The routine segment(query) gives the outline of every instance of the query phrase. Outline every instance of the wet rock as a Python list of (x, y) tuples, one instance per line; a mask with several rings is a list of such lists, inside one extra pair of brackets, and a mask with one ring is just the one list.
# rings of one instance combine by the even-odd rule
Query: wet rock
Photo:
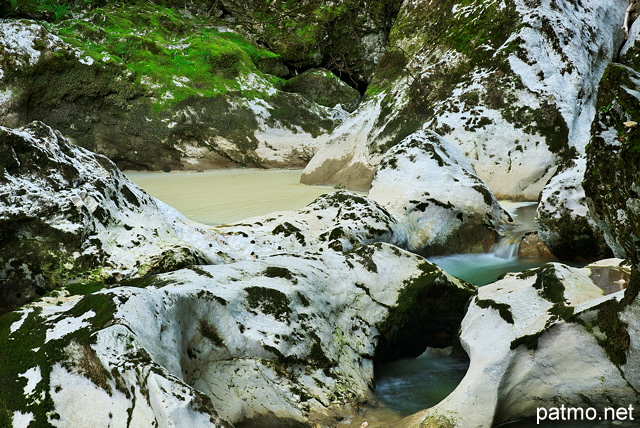
[(554, 256), (547, 246), (541, 240), (537, 232), (532, 232), (524, 235), (519, 244), (517, 256), (523, 258), (552, 258)]
[(476, 175), (474, 169), (462, 153), (453, 145), (433, 132), (420, 131), (411, 135), (389, 150), (382, 159), (374, 177), (369, 197), (380, 204), (396, 217), (406, 232), (409, 250), (427, 255), (468, 252), (488, 252), (498, 240), (498, 229), (500, 225), (510, 222), (511, 218), (500, 206), (493, 195)]
[(28, 417), (36, 423), (54, 423), (68, 426), (79, 420), (90, 420), (101, 426), (129, 418), (129, 423), (144, 426), (162, 423), (178, 426), (227, 426), (244, 421), (260, 425), (280, 423), (333, 425), (359, 405), (373, 402), (373, 361), (421, 354), (427, 346), (445, 346), (456, 341), (456, 331), (474, 287), (451, 277), (422, 258), (385, 244), (374, 244), (349, 253), (290, 254), (215, 266), (199, 266), (132, 282), (84, 297), (70, 295), (68, 290), (0, 318), (0, 373), (3, 379), (11, 379), (0, 392), (6, 422)]

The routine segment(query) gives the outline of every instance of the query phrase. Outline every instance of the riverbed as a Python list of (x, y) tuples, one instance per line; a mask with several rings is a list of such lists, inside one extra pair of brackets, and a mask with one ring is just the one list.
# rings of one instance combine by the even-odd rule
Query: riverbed
[[(300, 185), (301, 170), (268, 170), (236, 169), (199, 172), (177, 172), (167, 173), (127, 172), (127, 176), (150, 194), (177, 209), (190, 220), (209, 225), (221, 225), (240, 221), (246, 218), (268, 214), (275, 211), (284, 211), (302, 208), (324, 193), (336, 191), (329, 187)], [(458, 351), (429, 349), (417, 359), (395, 361), (376, 368), (376, 395), (380, 402), (380, 407), (368, 409), (363, 415), (354, 415), (339, 425), (345, 427), (358, 427), (366, 420), (371, 428), (387, 426), (401, 418), (436, 404), (453, 391), (465, 374), (468, 367), (468, 359)], [(514, 252), (518, 234), (534, 229), (535, 204), (502, 202), (503, 207), (508, 210), (518, 225), (510, 234), (517, 238), (505, 243), (505, 251), (493, 253), (473, 254), (461, 254), (429, 258), (452, 275), (481, 286), (494, 281), (505, 272), (514, 272), (539, 266), (549, 261), (541, 259), (519, 259)]]

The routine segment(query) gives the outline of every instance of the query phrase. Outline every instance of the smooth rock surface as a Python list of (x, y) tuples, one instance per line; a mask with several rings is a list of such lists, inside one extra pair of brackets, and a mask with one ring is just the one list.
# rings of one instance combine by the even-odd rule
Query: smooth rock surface
[(502, 209), (493, 195), (476, 175), (474, 169), (462, 153), (453, 145), (433, 132), (419, 132), (410, 135), (384, 155), (374, 177), (368, 197), (380, 204), (396, 217), (406, 232), (409, 250), (427, 255), (438, 254), (476, 252), (488, 252), (499, 239), (498, 229), (511, 221), (510, 215)]
[(138, 426), (223, 426), (245, 420), (264, 425), (286, 422), (332, 424), (361, 404), (373, 401), (373, 361), (421, 354), (427, 346), (447, 346), (456, 341), (456, 331), (474, 287), (455, 279), (420, 257), (386, 244), (377, 244), (346, 253), (313, 253), (281, 255), (216, 266), (198, 266), (131, 282), (86, 296), (72, 296), (66, 289), (0, 319), (0, 371), (3, 379), (13, 379), (0, 392), (0, 397), (10, 414), (27, 411), (37, 423), (67, 426), (87, 416), (96, 423), (105, 425), (110, 417), (121, 418), (128, 414)]
[(466, 315), (461, 328), (461, 341), (471, 360), (467, 374), (455, 391), (435, 407), (407, 418), (400, 426), (488, 426), (525, 418), (535, 418), (538, 407), (555, 408), (561, 403), (568, 407), (584, 408), (593, 407), (602, 413), (606, 407), (637, 406), (640, 402), (636, 343), (640, 327), (639, 304), (625, 302), (624, 291), (605, 296), (587, 275), (590, 269), (576, 269), (553, 263), (532, 271), (507, 275), (504, 279), (480, 288)]

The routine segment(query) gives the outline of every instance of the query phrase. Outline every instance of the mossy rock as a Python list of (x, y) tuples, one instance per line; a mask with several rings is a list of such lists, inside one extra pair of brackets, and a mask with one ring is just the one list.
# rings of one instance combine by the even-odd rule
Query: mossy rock
[[(256, 154), (261, 108), (267, 106), (269, 126), (295, 133), (301, 129), (315, 137), (330, 131), (334, 125), (334, 118), (315, 104), (296, 95), (279, 91), (282, 80), (268, 73), (284, 75), (286, 67), (277, 54), (224, 27), (226, 22), (205, 15), (193, 15), (186, 11), (140, 1), (118, 6), (112, 4), (84, 9), (72, 18), (39, 27), (34, 35), (34, 48), (42, 52), (33, 66), (6, 67), (2, 81), (8, 85), (12, 98), (1, 113), (15, 122), (6, 125), (16, 127), (34, 120), (43, 121), (70, 137), (79, 145), (107, 156), (123, 169), (147, 170), (202, 169), (238, 165), (254, 167), (271, 166)], [(295, 156), (285, 149), (268, 159), (278, 166), (304, 166), (309, 159)], [(60, 43), (53, 49), (46, 49), (50, 34), (59, 36), (66, 45)]]
[(476, 291), (475, 286), (449, 277), (435, 265), (425, 261), (420, 267), (423, 272), (418, 276), (406, 281), (398, 299), (399, 305), (391, 309), (385, 322), (378, 326), (380, 337), (375, 356), (378, 362), (390, 361), (401, 358), (414, 358), (421, 354), (427, 346), (438, 348), (450, 346), (458, 346), (458, 331), (470, 300)]
[[(340, 75), (354, 80), (359, 90), (365, 90), (379, 56), (378, 49), (384, 47), (390, 30), (399, 11), (401, 3), (393, 0), (348, 0), (337, 3), (325, 0), (306, 0), (299, 2), (291, 0), (279, 0), (268, 2), (257, 0), (222, 0), (220, 3), (230, 19), (238, 20), (241, 26), (258, 40), (268, 46), (283, 59), (290, 69), (306, 69), (319, 66), (334, 70)], [(379, 46), (372, 46), (372, 37)]]
[(285, 91), (297, 93), (311, 101), (327, 107), (334, 107), (341, 104), (348, 111), (353, 111), (357, 106), (360, 96), (358, 91), (343, 82), (336, 76), (327, 70), (313, 69), (305, 72), (286, 81), (281, 88)]
[(627, 258), (636, 266), (640, 266), (640, 248), (637, 240), (640, 235), (640, 199), (637, 184), (640, 180), (637, 166), (640, 162), (640, 126), (627, 126), (624, 122), (640, 122), (640, 110), (637, 99), (630, 92), (640, 89), (636, 83), (640, 77), (640, 73), (626, 66), (619, 64), (611, 64), (607, 69), (600, 84), (597, 106), (598, 113), (592, 127), (592, 138), (587, 150), (587, 169), (583, 186), (591, 209), (597, 219), (616, 255)]

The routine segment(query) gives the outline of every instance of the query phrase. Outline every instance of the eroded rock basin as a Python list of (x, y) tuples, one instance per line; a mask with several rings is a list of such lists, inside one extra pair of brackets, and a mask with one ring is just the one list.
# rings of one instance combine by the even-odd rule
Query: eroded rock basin
[[(335, 189), (318, 186), (302, 186), (298, 184), (300, 171), (227, 170), (196, 173), (134, 173), (129, 176), (153, 195), (177, 208), (193, 220), (210, 225), (220, 225), (275, 211), (290, 210), (302, 207), (319, 195)], [(453, 391), (467, 372), (469, 361), (463, 351), (429, 349), (417, 359), (406, 359), (380, 365), (376, 368), (376, 395), (380, 403), (378, 407), (369, 408), (344, 419), (336, 426), (359, 427), (365, 420), (371, 427), (394, 426), (404, 426), (402, 418), (436, 405)], [(451, 274), (478, 285), (484, 285), (492, 282), (506, 272), (516, 272), (539, 267), (551, 260), (547, 258), (521, 258), (511, 255), (491, 253), (461, 254), (429, 258), (435, 263)], [(602, 290), (605, 295), (621, 290), (627, 285), (629, 279), (627, 270), (594, 266), (586, 273)], [(514, 231), (524, 233), (534, 228), (535, 204), (513, 204), (505, 203), (506, 207), (519, 224)], [(509, 426), (527, 426), (527, 420)], [(249, 422), (241, 426), (247, 427), (255, 426)]]

